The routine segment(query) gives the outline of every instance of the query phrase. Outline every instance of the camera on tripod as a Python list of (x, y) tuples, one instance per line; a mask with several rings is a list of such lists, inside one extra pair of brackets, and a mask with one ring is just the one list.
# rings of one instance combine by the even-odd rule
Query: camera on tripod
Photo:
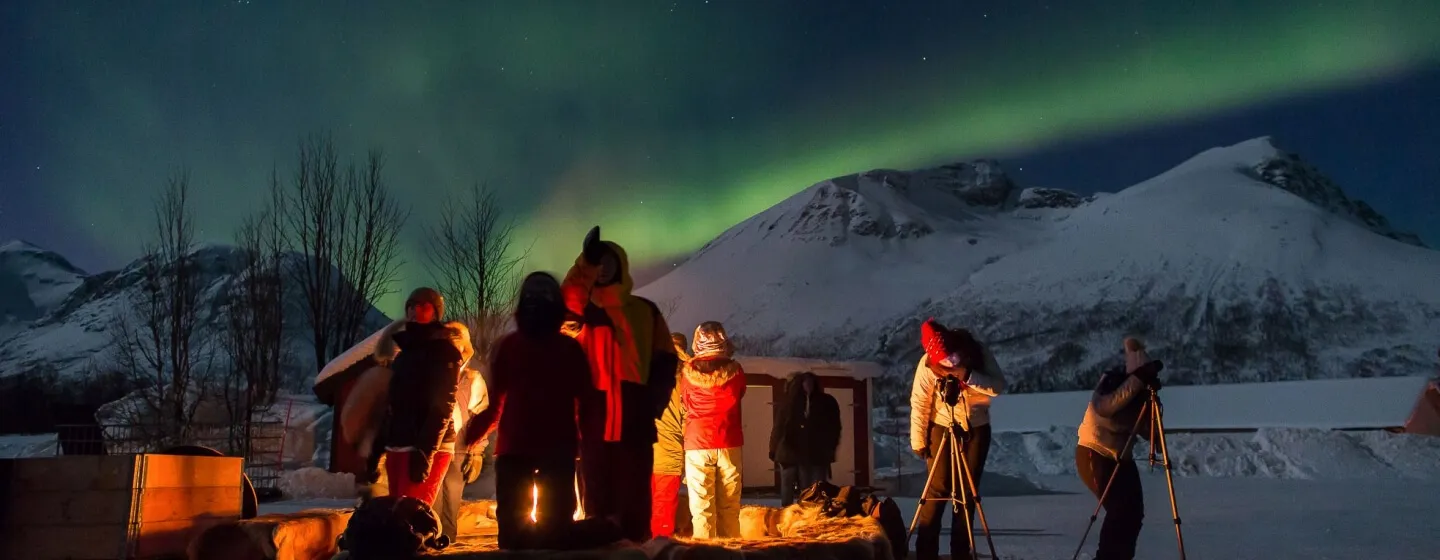
[(953, 407), (959, 403), (961, 393), (964, 387), (963, 383), (956, 375), (946, 375), (939, 380), (941, 386), (940, 390), (943, 402), (947, 405)]

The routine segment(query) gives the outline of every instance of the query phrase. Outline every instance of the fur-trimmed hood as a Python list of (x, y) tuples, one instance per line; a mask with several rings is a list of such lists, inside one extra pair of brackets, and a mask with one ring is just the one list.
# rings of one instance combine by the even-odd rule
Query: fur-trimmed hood
[(682, 372), (686, 382), (697, 388), (714, 388), (725, 384), (741, 373), (740, 364), (732, 359), (724, 358), (717, 358), (713, 359), (697, 359), (684, 363)]
[[(393, 322), (384, 329), (374, 351), (374, 358), (379, 364), (387, 365), (394, 361), (400, 350), (394, 339), (394, 335), (405, 330), (407, 320), (401, 319)], [(447, 331), (459, 337), (459, 344), (458, 348), (461, 354), (461, 363), (462, 367), (468, 364), (474, 353), (469, 330), (464, 324), (458, 321), (451, 321), (444, 324)]]

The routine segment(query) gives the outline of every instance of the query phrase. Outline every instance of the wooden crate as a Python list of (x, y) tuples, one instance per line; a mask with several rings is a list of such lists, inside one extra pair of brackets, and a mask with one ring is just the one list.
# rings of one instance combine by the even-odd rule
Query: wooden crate
[(39, 560), (116, 560), (183, 557), (190, 538), (211, 525), (240, 519), (242, 502), (242, 459), (227, 457), (196, 457), (146, 454), (107, 456), (73, 456), (0, 460), (0, 558)]

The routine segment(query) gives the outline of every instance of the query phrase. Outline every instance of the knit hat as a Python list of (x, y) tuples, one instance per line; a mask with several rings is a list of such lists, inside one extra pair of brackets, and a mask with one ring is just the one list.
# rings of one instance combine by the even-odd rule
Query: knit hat
[(430, 303), (435, 309), (437, 321), (444, 316), (445, 305), (443, 296), (433, 288), (425, 287), (414, 289), (405, 302), (405, 310), (408, 311), (415, 306), (421, 303)]
[(921, 329), (921, 343), (926, 355), (932, 363), (939, 363), (949, 358), (944, 339), (945, 327), (931, 317), (923, 323)]
[(1123, 342), (1124, 349), (1126, 370), (1127, 374), (1132, 373), (1150, 361), (1143, 342), (1133, 337), (1127, 337)]
[(979, 344), (966, 329), (948, 329), (932, 318), (922, 324), (921, 343), (931, 363), (947, 368), (983, 369), (983, 352)]
[(697, 327), (693, 336), (693, 348), (694, 352), (693, 359), (698, 359), (714, 357), (731, 357), (733, 350), (723, 326), (719, 322), (707, 321)]

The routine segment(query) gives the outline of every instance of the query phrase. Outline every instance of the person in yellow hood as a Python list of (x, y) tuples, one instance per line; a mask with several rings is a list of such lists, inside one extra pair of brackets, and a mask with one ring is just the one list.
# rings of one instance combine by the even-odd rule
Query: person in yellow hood
[[(674, 535), (680, 487), (685, 470), (684, 431), (685, 411), (682, 405), (682, 392), (678, 384), (665, 410), (657, 421), (657, 441), (654, 445), (654, 455), (652, 481), (652, 516), (651, 527), (652, 537), (670, 537)], [(681, 366), (676, 369), (683, 370), (683, 364), (689, 362), (687, 338), (682, 332), (670, 334)]]
[(581, 442), (580, 463), (583, 512), (590, 518), (610, 518), (620, 525), (627, 539), (638, 542), (649, 541), (651, 516), (651, 478), (654, 454), (652, 445), (657, 441), (656, 422), (668, 405), (675, 385), (678, 361), (664, 316), (653, 302), (632, 294), (633, 282), (626, 253), (619, 244), (601, 240), (598, 225), (587, 233), (579, 256), (561, 284), (568, 314), (561, 330), (581, 343), (590, 363), (594, 392), (581, 403), (580, 418)]

